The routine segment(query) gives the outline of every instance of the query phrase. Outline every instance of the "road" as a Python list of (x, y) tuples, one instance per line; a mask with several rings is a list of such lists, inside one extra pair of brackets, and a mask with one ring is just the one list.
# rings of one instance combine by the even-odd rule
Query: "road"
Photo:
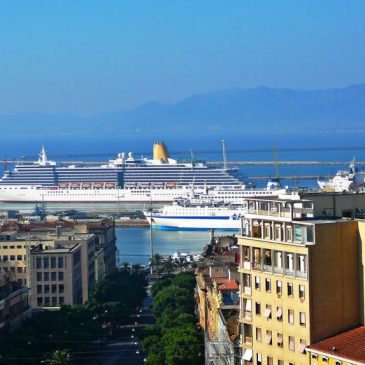
[[(138, 342), (138, 336), (145, 324), (153, 324), (155, 320), (150, 310), (150, 306), (152, 302), (151, 297), (148, 296), (143, 303), (143, 308), (137, 310), (130, 317), (130, 322), (118, 330), (118, 335), (111, 338), (99, 344), (98, 348), (96, 348), (82, 354), (75, 353), (73, 357), (76, 364), (89, 365), (142, 365), (147, 354), (141, 348)], [(86, 358), (81, 358), (77, 356), (88, 357)]]

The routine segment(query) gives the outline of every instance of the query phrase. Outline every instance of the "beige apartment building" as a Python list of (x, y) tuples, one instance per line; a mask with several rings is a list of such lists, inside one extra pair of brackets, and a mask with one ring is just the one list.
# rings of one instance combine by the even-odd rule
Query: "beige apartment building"
[(50, 241), (40, 243), (34, 248), (30, 250), (28, 264), (29, 279), (28, 279), (31, 290), (31, 304), (35, 307), (47, 307), (65, 305), (79, 304), (87, 302), (89, 297), (89, 293), (95, 284), (95, 236), (91, 234), (73, 233), (65, 231), (56, 233), (54, 235), (47, 235)]
[(316, 219), (315, 205), (312, 201), (304, 199), (296, 200), (293, 197), (289, 199), (266, 200), (262, 199), (247, 199), (248, 213), (243, 224), (243, 234), (239, 238), (240, 252), (241, 342), (244, 364), (267, 365), (296, 365), (310, 363), (305, 350), (308, 345), (360, 324), (362, 316), (361, 303), (362, 274), (359, 268), (359, 227), (363, 223), (353, 220), (331, 219)]

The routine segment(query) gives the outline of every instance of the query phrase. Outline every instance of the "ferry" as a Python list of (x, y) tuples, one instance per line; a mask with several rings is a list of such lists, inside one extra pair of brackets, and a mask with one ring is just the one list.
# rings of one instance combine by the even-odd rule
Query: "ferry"
[(38, 161), (21, 161), (16, 164), (13, 170), (4, 172), (4, 176), (0, 180), (0, 202), (15, 203), (127, 203), (142, 205), (149, 202), (164, 204), (172, 204), (174, 200), (179, 198), (186, 199), (190, 197), (193, 189), (195, 194), (205, 196), (209, 199), (220, 200), (227, 202), (239, 202), (243, 197), (256, 195), (263, 196), (276, 196), (284, 192), (275, 188), (256, 190), (250, 189), (239, 175), (237, 168), (217, 167), (210, 167), (204, 162), (180, 162), (169, 157), (167, 149), (163, 142), (156, 142), (153, 147), (153, 158), (135, 158), (132, 152), (118, 154), (116, 159), (110, 160), (107, 164), (94, 166), (76, 165), (65, 166), (48, 159), (46, 149), (42, 147)]
[(239, 231), (242, 227), (241, 220), (244, 216), (246, 209), (241, 207), (236, 207), (222, 203), (218, 204), (212, 202), (209, 204), (199, 203), (201, 204), (194, 204), (187, 200), (185, 201), (177, 201), (173, 204), (169, 206), (165, 206), (161, 209), (153, 210), (147, 210), (143, 212), (146, 219), (153, 229), (166, 230), (228, 230)]
[(364, 175), (359, 173), (358, 169), (355, 163), (355, 157), (350, 164), (348, 170), (342, 170), (338, 171), (334, 177), (330, 179), (326, 180), (317, 179), (318, 185), (322, 191), (331, 192), (339, 192), (360, 191), (364, 191)]

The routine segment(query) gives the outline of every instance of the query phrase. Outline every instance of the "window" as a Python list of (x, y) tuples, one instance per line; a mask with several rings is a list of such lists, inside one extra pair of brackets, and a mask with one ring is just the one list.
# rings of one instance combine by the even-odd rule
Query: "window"
[(38, 297), (37, 300), (37, 304), (38, 306), (42, 306), (43, 302), (43, 301), (42, 297)]
[(264, 230), (264, 238), (269, 239), (270, 239), (270, 234), (271, 228), (269, 223), (265, 223)]
[(53, 294), (57, 292), (57, 285), (56, 284), (52, 284), (51, 289)]
[(267, 345), (268, 344), (271, 345), (272, 343), (272, 332), (271, 330), (267, 330), (266, 333), (266, 337), (265, 341)]
[(37, 285), (37, 294), (42, 294), (42, 285)]
[(269, 356), (267, 358), (267, 365), (273, 365), (273, 357)]
[(38, 269), (42, 268), (42, 258), (40, 257), (36, 257), (36, 268)]
[(288, 323), (293, 324), (294, 324), (294, 310), (289, 309), (288, 312)]
[(278, 280), (276, 282), (276, 293), (279, 295), (283, 294), (282, 293), (282, 282)]
[(56, 257), (51, 257), (51, 268), (56, 268)]
[(49, 285), (45, 285), (44, 288), (44, 293), (47, 294), (49, 293)]
[(312, 226), (308, 226), (307, 229), (307, 236), (306, 238), (307, 242), (311, 242), (315, 241), (313, 239), (313, 228)]
[(277, 365), (284, 365), (284, 361), (280, 359), (278, 359)]
[(305, 299), (305, 286), (303, 285), (299, 285), (299, 298), (303, 300)]
[(286, 226), (285, 230), (286, 236), (286, 241), (287, 241), (291, 242), (292, 240), (292, 227), (290, 226)]
[(307, 268), (306, 255), (297, 254), (297, 271), (298, 271), (303, 274), (307, 272)]
[(64, 297), (59, 297), (59, 304), (62, 305), (64, 304)]
[(271, 266), (272, 262), (271, 257), (271, 250), (267, 249), (265, 249), (264, 252), (264, 265), (269, 266)]
[(272, 309), (271, 305), (266, 305), (265, 316), (267, 319), (271, 319), (272, 317), (272, 312), (271, 314)]
[(10, 255), (10, 261), (15, 261), (15, 255)]
[(37, 275), (37, 281), (42, 281), (42, 272), (37, 272), (36, 277)]
[(282, 320), (282, 309), (281, 307), (277, 307), (276, 316), (277, 320), (280, 321)]
[(311, 356), (311, 357), (313, 360), (317, 360), (318, 356), (317, 355), (312, 353)]
[(58, 279), (59, 281), (63, 281), (64, 279), (64, 273), (63, 272), (59, 272), (58, 275)]
[(64, 293), (64, 285), (63, 284), (59, 284), (59, 293)]
[(260, 303), (256, 302), (255, 305), (255, 314), (257, 315), (261, 315), (261, 307)]
[(48, 269), (49, 267), (49, 259), (48, 257), (44, 257), (43, 260), (43, 264), (45, 269)]
[(321, 357), (322, 361), (323, 362), (328, 363), (328, 358), (323, 356)]
[(22, 261), (22, 255), (17, 255), (17, 261)]
[(294, 229), (294, 240), (300, 242), (302, 242), (302, 227), (300, 226), (295, 226)]
[(295, 342), (294, 337), (290, 336), (288, 338), (289, 350), (291, 351), (295, 351)]
[(294, 275), (294, 257), (293, 253), (286, 253), (285, 256), (285, 271), (287, 275), (295, 276)]
[(281, 240), (281, 226), (277, 224), (275, 226), (275, 240)]
[(51, 281), (56, 281), (57, 279), (57, 273), (55, 272), (51, 272)]
[(50, 302), (50, 298), (48, 297), (43, 298), (45, 299), (45, 303), (44, 301), (45, 306), (49, 306)]
[(17, 267), (17, 273), (22, 273), (22, 267)]
[(260, 290), (261, 286), (261, 284), (260, 277), (256, 276), (255, 277), (255, 288), (256, 290)]
[(300, 338), (299, 351), (301, 353), (305, 353), (306, 344), (305, 340), (301, 339)]
[(44, 272), (44, 281), (49, 281), (49, 272)]
[(63, 268), (64, 266), (64, 262), (63, 257), (59, 257), (58, 260), (58, 268)]
[(266, 292), (271, 292), (271, 280), (269, 279), (265, 279), (265, 288)]
[(292, 283), (288, 283), (287, 286), (287, 290), (288, 296), (291, 296), (291, 298), (294, 294), (293, 285)]
[(256, 328), (256, 340), (259, 342), (263, 341), (262, 340), (262, 332), (261, 328)]
[(57, 305), (57, 297), (52, 297), (52, 304), (53, 306)]
[(283, 334), (279, 333), (277, 333), (277, 346), (279, 347), (283, 347)]
[(300, 312), (300, 324), (301, 326), (305, 326), (306, 324), (306, 317), (305, 312)]

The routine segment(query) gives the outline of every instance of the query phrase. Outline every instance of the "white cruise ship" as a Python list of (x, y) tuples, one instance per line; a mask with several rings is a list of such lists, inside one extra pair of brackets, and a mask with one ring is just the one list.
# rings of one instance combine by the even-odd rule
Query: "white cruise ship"
[(108, 203), (151, 203), (170, 204), (177, 198), (185, 199), (191, 197), (193, 186), (194, 194), (206, 194), (209, 199), (222, 200), (229, 202), (239, 202), (244, 196), (261, 195), (279, 195), (278, 189), (264, 189), (255, 191), (251, 189), (246, 189), (245, 185), (238, 175), (238, 169), (217, 168), (209, 167), (204, 163), (198, 162), (181, 163), (169, 157), (165, 143), (156, 142), (153, 149), (153, 159), (141, 158), (135, 158), (132, 153), (120, 153), (115, 160), (110, 160), (106, 165), (92, 166), (71, 165), (67, 166), (59, 165), (54, 161), (48, 160), (46, 152), (43, 146), (38, 160), (34, 162), (24, 161), (17, 163), (12, 171), (5, 171), (4, 175), (0, 181), (0, 201), (11, 203)]
[(244, 215), (246, 210), (241, 207), (234, 207), (223, 204), (192, 204), (188, 202), (175, 202), (173, 205), (165, 206), (162, 209), (156, 210), (143, 211), (145, 216), (152, 228), (162, 230), (232, 230), (237, 231), (241, 229), (241, 219)]

